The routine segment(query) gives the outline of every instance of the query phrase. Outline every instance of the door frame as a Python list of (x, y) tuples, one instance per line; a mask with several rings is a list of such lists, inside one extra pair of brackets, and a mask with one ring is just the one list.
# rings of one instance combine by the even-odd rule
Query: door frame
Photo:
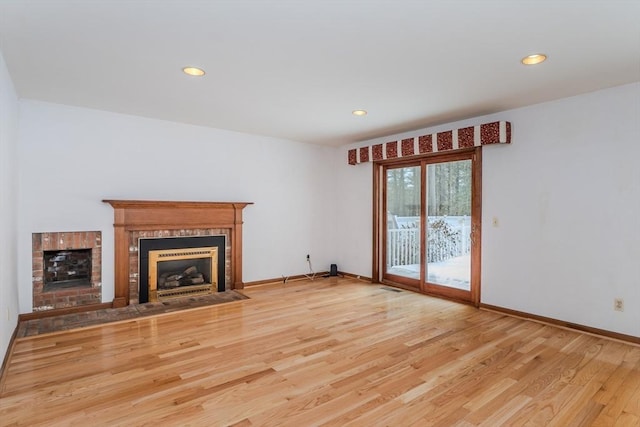
[[(480, 146), (453, 152), (435, 153), (403, 159), (391, 159), (373, 162), (373, 204), (372, 275), (372, 283), (382, 283), (431, 295), (469, 303), (477, 307), (480, 303), (481, 291), (481, 270), (482, 178), (482, 154)], [(472, 243), (471, 258), (471, 288), (470, 292), (427, 283), (424, 276), (424, 267), (426, 252), (424, 248), (425, 243), (426, 210), (425, 195), (426, 190), (422, 184), (421, 197), (421, 270), (419, 287), (411, 285), (400, 278), (390, 279), (384, 276), (384, 254), (386, 250), (386, 215), (384, 211), (386, 196), (386, 169), (390, 167), (421, 166), (421, 183), (425, 184), (426, 164), (449, 162), (460, 160), (472, 160), (472, 189), (471, 216)]]

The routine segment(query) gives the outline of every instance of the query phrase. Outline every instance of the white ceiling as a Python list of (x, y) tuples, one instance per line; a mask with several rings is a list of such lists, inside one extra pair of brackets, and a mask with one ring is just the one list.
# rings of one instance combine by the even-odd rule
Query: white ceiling
[[(551, 100), (640, 80), (640, 0), (359, 0), (0, 0), (0, 46), (20, 97), (328, 145), (339, 145)], [(549, 61), (534, 67), (525, 67), (518, 62), (524, 55), (546, 52)], [(200, 66), (208, 72), (204, 78), (187, 77), (180, 70), (186, 65)], [(361, 108), (369, 111), (366, 117), (353, 117), (350, 111)]]

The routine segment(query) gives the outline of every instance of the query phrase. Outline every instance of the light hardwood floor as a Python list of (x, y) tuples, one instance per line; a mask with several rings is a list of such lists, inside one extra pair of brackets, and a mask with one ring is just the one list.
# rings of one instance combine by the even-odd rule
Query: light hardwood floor
[(0, 396), (0, 425), (157, 426), (314, 426), (321, 425), (344, 426), (640, 426), (640, 347), (507, 316), (405, 291), (395, 292), (356, 280), (331, 278), (255, 287), (244, 291), (252, 299), (176, 313), (18, 340), (10, 359), (6, 380)]

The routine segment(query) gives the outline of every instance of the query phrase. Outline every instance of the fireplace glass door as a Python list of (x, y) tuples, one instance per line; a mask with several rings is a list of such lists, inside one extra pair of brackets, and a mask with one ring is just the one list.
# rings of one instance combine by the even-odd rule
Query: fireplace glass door
[(149, 291), (149, 301), (152, 302), (170, 298), (192, 295), (208, 294), (217, 291), (218, 251), (218, 247), (201, 247), (190, 249), (177, 249), (155, 250), (149, 251), (149, 275), (148, 279)]

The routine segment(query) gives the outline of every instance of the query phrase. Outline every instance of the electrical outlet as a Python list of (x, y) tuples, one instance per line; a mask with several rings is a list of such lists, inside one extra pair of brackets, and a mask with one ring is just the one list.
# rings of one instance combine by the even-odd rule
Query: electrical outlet
[(620, 311), (620, 312), (624, 311), (624, 300), (621, 298), (615, 298), (614, 301), (614, 310), (616, 311)]

